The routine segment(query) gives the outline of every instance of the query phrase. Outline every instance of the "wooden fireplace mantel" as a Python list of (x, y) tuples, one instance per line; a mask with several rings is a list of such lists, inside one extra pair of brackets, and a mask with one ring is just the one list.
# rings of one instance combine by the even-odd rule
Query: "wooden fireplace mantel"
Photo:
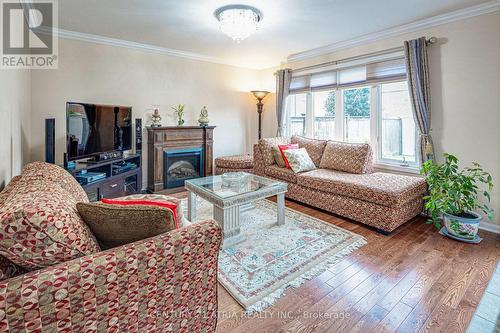
[(204, 127), (198, 126), (170, 126), (166, 127), (146, 127), (148, 134), (148, 141), (147, 145), (148, 153), (148, 190), (152, 192), (159, 192), (164, 190), (163, 167), (163, 154), (165, 149), (181, 149), (202, 148), (203, 152), (203, 169), (202, 167), (203, 176), (208, 176), (213, 175), (213, 131), (216, 126), (208, 126)]

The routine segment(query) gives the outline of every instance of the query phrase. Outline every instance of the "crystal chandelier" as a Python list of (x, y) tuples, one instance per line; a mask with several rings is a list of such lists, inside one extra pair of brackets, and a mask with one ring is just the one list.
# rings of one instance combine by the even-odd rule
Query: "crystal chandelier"
[(245, 5), (229, 5), (217, 9), (214, 14), (219, 23), (219, 27), (222, 32), (230, 37), (238, 43), (255, 33), (258, 28), (259, 23), (263, 17), (261, 11), (253, 7)]

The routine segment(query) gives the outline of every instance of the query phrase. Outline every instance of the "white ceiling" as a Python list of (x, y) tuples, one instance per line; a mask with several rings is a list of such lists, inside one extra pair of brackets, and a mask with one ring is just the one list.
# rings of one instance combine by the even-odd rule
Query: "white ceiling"
[[(243, 1), (208, 0), (59, 0), (59, 27), (62, 29), (120, 39), (172, 49), (186, 51), (217, 58), (222, 61), (249, 67), (262, 68), (276, 66), (289, 55), (386, 29), (411, 22), (486, 2), (485, 0), (304, 0), (265, 0)], [(216, 8), (232, 3), (241, 3), (255, 6), (264, 12), (264, 18), (258, 32), (238, 45), (219, 31), (213, 13)]]

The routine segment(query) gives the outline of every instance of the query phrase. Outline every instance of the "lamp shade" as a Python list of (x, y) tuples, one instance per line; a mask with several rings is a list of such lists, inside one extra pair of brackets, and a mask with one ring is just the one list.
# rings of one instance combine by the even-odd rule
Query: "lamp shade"
[(259, 91), (255, 90), (257, 91), (251, 91), (253, 94), (259, 101), (265, 98), (269, 93), (268, 91)]

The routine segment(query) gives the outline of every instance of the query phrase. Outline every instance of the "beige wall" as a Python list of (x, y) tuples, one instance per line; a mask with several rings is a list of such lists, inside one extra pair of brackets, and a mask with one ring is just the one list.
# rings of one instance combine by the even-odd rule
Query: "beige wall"
[(31, 93), (30, 70), (0, 70), (0, 190), (4, 187), (12, 177), (20, 173), (23, 165), (29, 160), (30, 148), (29, 142), (31, 117), (30, 112), (30, 99)]
[[(477, 161), (492, 173), (496, 187), (492, 197), (492, 205), (496, 211), (495, 223), (500, 225), (500, 37), (500, 12), (493, 13), (424, 30), (329, 54), (298, 63), (290, 63), (283, 66), (293, 68), (359, 55), (400, 46), (404, 40), (425, 36), (429, 37), (434, 36), (439, 39), (439, 43), (430, 47), (429, 55), (430, 59), (432, 118), (432, 133), (438, 156), (445, 152), (456, 154), (465, 165)], [(266, 123), (273, 123), (272, 112), (267, 112)], [(272, 136), (273, 132), (269, 131), (265, 135)]]
[[(169, 106), (184, 102), (187, 107), (187, 124), (194, 124), (200, 108), (206, 104), (210, 114), (211, 123), (218, 126), (215, 132), (215, 156), (249, 152), (257, 137), (257, 117), (254, 98), (247, 91), (257, 88), (274, 91), (274, 68), (258, 71), (177, 58), (134, 50), (62, 39), (60, 43), (60, 70), (33, 70), (31, 76), (32, 124), (30, 128), (29, 109), (29, 72), (1, 72), (1, 118), (8, 120), (0, 122), (1, 154), (10, 158), (0, 161), (0, 183), (16, 173), (27, 158), (29, 140), (32, 160), (43, 159), (43, 120), (48, 117), (57, 117), (57, 156), (60, 163), (65, 143), (65, 104), (67, 100), (101, 103), (132, 105), (135, 117), (140, 116), (147, 119), (153, 105), (159, 105), (166, 125), (176, 124)], [(500, 30), (500, 11), (344, 50), (298, 63), (289, 63), (282, 66), (294, 68), (386, 49), (402, 45), (402, 40), (424, 36), (437, 36), (440, 42), (430, 48), (430, 62), (433, 112), (432, 119), (433, 136), (438, 155), (444, 152), (454, 153), (466, 164), (476, 160), (493, 174), (496, 186), (492, 198), (494, 207), (500, 215), (500, 130), (500, 40), (497, 35)], [(271, 94), (265, 99), (263, 128), (266, 138), (276, 134), (275, 95)], [(498, 216), (495, 223), (500, 224)]]
[(214, 133), (214, 156), (244, 153), (249, 152), (257, 136), (257, 119), (253, 97), (248, 91), (258, 88), (259, 82), (258, 71), (178, 58), (136, 50), (77, 41), (61, 39), (59, 43), (59, 70), (32, 71), (32, 85), (33, 124), (31, 133), (32, 143), (32, 160), (43, 160), (44, 138), (43, 120), (48, 117), (56, 117), (56, 137), (57, 161), (62, 164), (62, 155), (65, 150), (65, 105), (67, 101), (128, 105), (133, 106), (133, 118), (142, 117), (144, 121), (149, 120), (153, 105), (159, 105), (164, 125), (176, 125), (171, 107), (180, 103), (186, 104), (186, 125), (195, 125), (202, 106), (207, 105), (211, 124), (218, 126)]
[(276, 82), (274, 74), (280, 67), (273, 67), (259, 71), (259, 85), (260, 89), (272, 92), (263, 100), (264, 106), (262, 125), (262, 132), (263, 137), (275, 137), (277, 129), (276, 110)]

